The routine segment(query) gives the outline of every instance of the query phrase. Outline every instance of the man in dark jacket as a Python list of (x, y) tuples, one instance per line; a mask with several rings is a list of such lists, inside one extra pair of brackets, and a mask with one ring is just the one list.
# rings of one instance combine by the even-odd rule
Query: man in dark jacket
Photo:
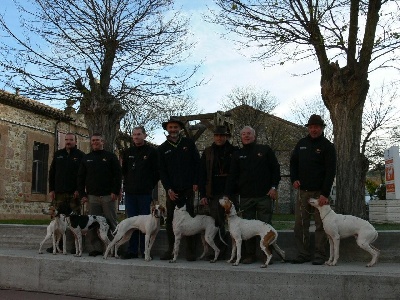
[[(80, 208), (81, 208), (77, 184), (77, 177), (80, 164), (82, 159), (85, 154), (76, 147), (76, 136), (72, 133), (67, 133), (65, 136), (65, 148), (55, 151), (49, 172), (49, 195), (52, 201), (52, 204), (57, 210), (61, 203), (67, 202), (75, 213), (80, 214)], [(47, 248), (47, 251), (53, 253), (53, 247)]]
[(55, 151), (49, 172), (49, 195), (56, 210), (62, 202), (68, 202), (74, 212), (80, 214), (80, 201), (77, 186), (77, 177), (80, 164), (82, 159), (85, 154), (76, 147), (76, 136), (72, 133), (67, 133), (65, 136), (65, 148)]
[[(238, 147), (232, 145), (228, 139), (230, 135), (226, 126), (220, 125), (214, 129), (214, 141), (211, 146), (207, 147), (204, 151), (201, 157), (200, 166), (199, 190), (200, 194), (200, 205), (208, 205), (210, 214), (215, 220), (215, 225), (220, 228), (222, 236), (224, 236), (225, 230), (225, 213), (223, 208), (219, 205), (219, 200), (224, 194), (226, 182), (228, 176), (233, 153), (238, 150)], [(217, 247), (221, 250), (223, 250), (223, 245), (217, 236), (216, 241)]]
[[(255, 130), (249, 126), (245, 126), (240, 132), (243, 147), (238, 151), (233, 154), (230, 171), (225, 191), (225, 194), (231, 199), (236, 187), (240, 197), (240, 208), (243, 212), (243, 219), (257, 219), (267, 223), (271, 224), (273, 211), (273, 202), (277, 197), (277, 190), (280, 180), (280, 166), (272, 149), (266, 145), (257, 144), (255, 141)], [(245, 256), (242, 262), (246, 264), (253, 263), (256, 258), (255, 254), (256, 250), (256, 239), (252, 238), (245, 242)]]
[[(104, 142), (101, 134), (97, 133), (92, 135), (90, 140), (92, 151), (83, 157), (78, 174), (78, 190), (83, 203), (89, 202), (89, 214), (94, 215), (100, 215), (106, 217), (110, 224), (111, 231), (115, 229), (117, 225), (116, 203), (120, 194), (122, 178), (122, 174), (120, 164), (116, 155), (108, 151), (104, 150)], [(89, 255), (94, 256), (101, 254), (102, 245), (99, 243), (100, 247), (96, 246), (96, 250), (89, 251)], [(94, 238), (87, 237), (89, 241), (94, 242)]]
[(293, 151), (290, 162), (290, 171), (291, 181), (294, 188), (299, 190), (295, 208), (295, 225), (294, 230), (298, 256), (292, 261), (297, 264), (311, 261), (310, 242), (310, 238), (309, 229), (311, 216), (309, 212), (314, 212), (315, 228), (315, 251), (313, 265), (320, 265), (325, 262), (327, 237), (324, 231), (322, 221), (318, 210), (314, 209), (308, 202), (308, 198), (319, 198), (319, 205), (329, 205), (328, 199), (332, 186), (336, 172), (336, 154), (334, 146), (331, 142), (324, 137), (323, 132), (325, 124), (320, 116), (313, 114), (306, 125), (308, 129), (309, 134), (298, 142)]
[[(198, 188), (198, 171), (200, 158), (199, 153), (193, 141), (181, 135), (181, 131), (185, 126), (180, 120), (172, 118), (162, 124), (163, 129), (168, 132), (167, 140), (158, 147), (160, 178), (167, 195), (166, 205), (167, 211), (166, 229), (168, 240), (168, 249), (161, 257), (162, 260), (168, 260), (172, 259), (173, 246), (175, 240), (172, 225), (173, 217), (175, 206), (181, 207), (186, 204), (186, 209), (191, 216), (194, 217), (194, 193)], [(196, 258), (194, 242), (194, 237), (186, 237), (187, 243), (186, 259), (193, 262)]]
[[(148, 144), (145, 140), (147, 136), (144, 128), (140, 126), (133, 129), (132, 134), (133, 145), (122, 154), (122, 171), (124, 180), (125, 202), (125, 206), (127, 217), (131, 217), (139, 215), (146, 215), (150, 214), (150, 207), (152, 199), (152, 192), (159, 179), (158, 164), (158, 159), (156, 149)], [(140, 250), (144, 258), (145, 242), (145, 235), (137, 230), (135, 230), (130, 239), (127, 253), (121, 254), (122, 259), (138, 258), (138, 248), (140, 244)]]

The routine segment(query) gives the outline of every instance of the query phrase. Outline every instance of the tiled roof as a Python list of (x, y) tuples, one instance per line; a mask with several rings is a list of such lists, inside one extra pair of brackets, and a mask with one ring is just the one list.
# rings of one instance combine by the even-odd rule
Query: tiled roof
[(13, 94), (3, 90), (0, 90), (0, 103), (14, 107), (24, 110), (29, 111), (58, 120), (65, 121), (71, 121), (74, 119), (68, 115), (62, 110), (49, 106), (39, 102), (19, 95)]

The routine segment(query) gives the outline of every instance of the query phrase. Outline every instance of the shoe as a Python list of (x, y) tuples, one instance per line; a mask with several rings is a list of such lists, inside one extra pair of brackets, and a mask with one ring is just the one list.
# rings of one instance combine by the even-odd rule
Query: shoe
[(251, 264), (255, 262), (255, 257), (251, 255), (246, 257), (242, 260), (243, 265), (244, 264)]
[(302, 264), (306, 262), (310, 262), (311, 260), (307, 258), (300, 256), (296, 258), (292, 261), (292, 264)]
[(186, 256), (186, 260), (189, 261), (196, 261), (196, 256), (192, 254), (187, 254)]
[(138, 258), (138, 254), (130, 253), (125, 253), (119, 257), (122, 259), (131, 259)]
[(160, 260), (169, 260), (173, 259), (172, 251), (167, 251), (162, 255), (160, 256)]
[(91, 256), (96, 257), (94, 256), (102, 255), (102, 252), (96, 250), (92, 250), (94, 251), (89, 252), (89, 256)]
[(322, 258), (315, 258), (312, 262), (313, 265), (323, 265), (325, 262), (326, 261)]
[(51, 253), (53, 253), (53, 247), (50, 247), (46, 249), (46, 252)]

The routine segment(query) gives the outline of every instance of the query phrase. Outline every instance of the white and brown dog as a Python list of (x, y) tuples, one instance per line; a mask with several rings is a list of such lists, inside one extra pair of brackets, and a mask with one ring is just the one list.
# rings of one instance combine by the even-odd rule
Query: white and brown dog
[(161, 205), (151, 205), (151, 214), (147, 215), (140, 215), (128, 218), (125, 219), (118, 224), (113, 234), (115, 235), (114, 238), (108, 246), (106, 250), (104, 255), (104, 259), (106, 259), (110, 250), (115, 246), (114, 254), (116, 258), (120, 258), (117, 253), (119, 247), (123, 244), (130, 239), (131, 235), (134, 230), (139, 230), (145, 234), (145, 261), (150, 261), (151, 259), (150, 252), (156, 237), (160, 229), (160, 218), (165, 218), (165, 208)]
[[(220, 251), (214, 242), (215, 235), (220, 231), (215, 225), (215, 221), (212, 217), (205, 215), (197, 215), (193, 218), (186, 210), (186, 205), (180, 208), (177, 205), (174, 212), (173, 223), (172, 223), (175, 240), (173, 254), (173, 259), (169, 262), (176, 262), (178, 256), (180, 243), (182, 236), (191, 236), (202, 232), (201, 236), (203, 245), (203, 254), (197, 259), (203, 259), (208, 251), (208, 245), (210, 245), (214, 251), (214, 259), (210, 260), (210, 262), (216, 262), (219, 255)], [(221, 236), (220, 237), (221, 241), (225, 243)]]
[(378, 234), (374, 227), (367, 221), (351, 215), (336, 214), (329, 205), (320, 206), (318, 200), (319, 199), (309, 198), (309, 204), (318, 209), (323, 223), (324, 230), (328, 237), (330, 246), (330, 255), (329, 260), (324, 263), (327, 265), (332, 266), (336, 266), (339, 256), (340, 239), (352, 236), (355, 236), (358, 246), (368, 252), (372, 255), (372, 260), (367, 265), (368, 268), (376, 264), (380, 251), (370, 244), (377, 240)]
[[(219, 200), (220, 205), (224, 208), (228, 221), (229, 230), (232, 240), (232, 249), (231, 258), (227, 261), (230, 263), (234, 262), (233, 266), (238, 266), (241, 258), (241, 250), (242, 240), (247, 240), (255, 236), (260, 236), (260, 247), (267, 257), (265, 264), (260, 267), (267, 267), (272, 257), (270, 246), (272, 246), (280, 257), (284, 260), (285, 256), (285, 252), (278, 246), (276, 242), (278, 235), (276, 230), (270, 225), (259, 220), (249, 220), (240, 218), (237, 214), (234, 204), (227, 198), (225, 197)], [(236, 256), (236, 260), (234, 263), (235, 254)]]
[(39, 254), (42, 254), (42, 247), (45, 242), (52, 237), (53, 249), (53, 254), (56, 254), (57, 252), (62, 253), (59, 247), (59, 243), (62, 237), (63, 244), (63, 248), (62, 252), (65, 256), (67, 254), (66, 247), (66, 232), (67, 226), (66, 217), (64, 214), (60, 214), (53, 208), (55, 207), (50, 207), (48, 213), (43, 209), (43, 213), (51, 215), (52, 219), (51, 223), (47, 227), (47, 233), (45, 237), (41, 243), (40, 242)]
[(82, 236), (87, 234), (88, 230), (96, 230), (99, 237), (102, 241), (104, 245), (105, 250), (110, 242), (108, 234), (110, 227), (105, 217), (101, 216), (91, 215), (79, 215), (71, 214), (72, 210), (69, 205), (65, 204), (61, 204), (58, 210), (66, 215), (66, 222), (69, 228), (74, 236), (75, 240), (76, 257), (81, 257), (83, 251), (82, 240)]

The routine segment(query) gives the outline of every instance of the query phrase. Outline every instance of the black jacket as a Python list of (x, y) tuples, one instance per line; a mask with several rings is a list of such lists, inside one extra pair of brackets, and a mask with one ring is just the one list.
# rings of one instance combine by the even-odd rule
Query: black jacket
[(200, 162), (199, 186), (200, 198), (222, 195), (224, 194), (226, 182), (229, 172), (233, 153), (239, 149), (238, 147), (232, 145), (228, 141), (222, 146), (218, 146), (214, 143), (203, 151)]
[(156, 149), (146, 143), (142, 146), (133, 146), (123, 152), (122, 159), (122, 170), (124, 181), (124, 191), (129, 194), (140, 195), (151, 194), (152, 191), (159, 179), (158, 164), (158, 158)]
[(75, 147), (70, 150), (69, 154), (65, 148), (55, 151), (53, 159), (50, 167), (49, 174), (49, 191), (53, 191), (56, 193), (68, 193), (73, 194), (77, 189), (77, 177), (80, 164), (83, 157), (85, 153)]
[(103, 150), (96, 151), (93, 151), (84, 156), (79, 169), (78, 178), (78, 189), (81, 198), (88, 195), (102, 196), (109, 195), (112, 193), (119, 195), (121, 187), (122, 176), (121, 169), (117, 156), (113, 153)]
[(273, 151), (269, 146), (252, 143), (243, 146), (240, 150), (234, 153), (232, 158), (230, 172), (226, 185), (225, 194), (231, 197), (235, 191), (235, 186), (237, 187), (237, 191), (242, 198), (264, 197), (273, 186), (277, 188), (281, 178), (280, 173), (280, 166)]
[(198, 185), (198, 171), (200, 158), (199, 153), (193, 141), (185, 137), (181, 137), (176, 144), (168, 140), (166, 141), (157, 148), (159, 159), (160, 178), (163, 185), (166, 190), (173, 189), (171, 190), (178, 191), (188, 189), (193, 187), (193, 185)]
[(303, 190), (320, 191), (323, 196), (327, 197), (329, 196), (336, 172), (336, 154), (334, 146), (331, 142), (322, 135), (314, 140), (309, 135), (300, 140), (295, 147), (291, 156), (290, 163), (290, 175), (292, 184), (295, 180), (299, 180), (301, 185), (300, 188)]

